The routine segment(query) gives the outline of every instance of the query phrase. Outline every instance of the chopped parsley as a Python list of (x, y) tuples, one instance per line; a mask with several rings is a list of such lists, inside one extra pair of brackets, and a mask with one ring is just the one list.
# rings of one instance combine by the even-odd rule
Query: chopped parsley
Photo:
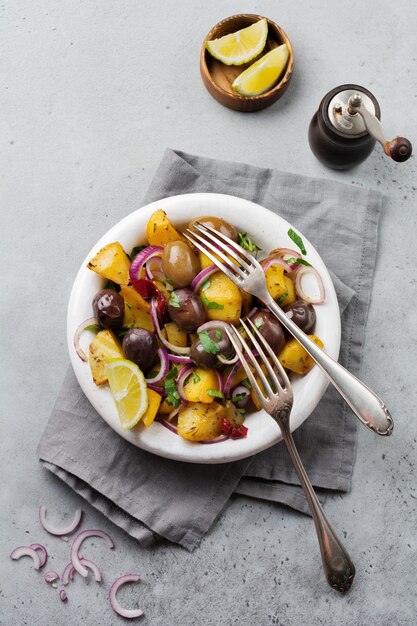
[(288, 235), (294, 242), (299, 248), (302, 254), (306, 254), (306, 250), (302, 239), (292, 228), (290, 228), (287, 233)]
[(181, 307), (179, 299), (177, 293), (174, 291), (172, 291), (168, 303), (169, 305), (175, 308), (179, 308)]
[(210, 287), (211, 281), (210, 283), (210, 278), (207, 278), (203, 283), (201, 286), (201, 291), (204, 291)]
[(201, 295), (201, 300), (204, 305), (207, 309), (224, 309), (224, 305), (218, 303), (214, 301), (210, 301), (203, 295)]
[(148, 246), (146, 245), (138, 245), (140, 246), (135, 246), (132, 250), (129, 256), (131, 260), (132, 261), (133, 261), (137, 254), (142, 250)]
[(242, 393), (232, 397), (231, 400), (232, 402), (237, 403), (247, 398), (247, 394), (246, 393)]
[(252, 387), (252, 386), (249, 380), (247, 378), (242, 381), (241, 382), (242, 385), (249, 389), (253, 388)]
[(213, 389), (208, 389), (206, 393), (211, 396), (224, 400), (225, 398), (224, 394), (220, 391)]
[(255, 321), (255, 326), (258, 330), (264, 323), (265, 322), (261, 319), (259, 319)]
[(117, 292), (120, 291), (120, 286), (110, 280), (108, 280), (104, 286), (104, 289), (107, 289), (112, 290)]
[(246, 412), (247, 411), (243, 408), (237, 408), (237, 410), (236, 408), (237, 412), (244, 415)]
[(217, 340), (221, 340), (222, 338), (222, 334), (221, 330), (217, 329), (215, 331), (215, 335)]
[(219, 346), (209, 335), (208, 331), (203, 331), (198, 334), (198, 335), (204, 351), (212, 354), (216, 354), (220, 351), (220, 347)]
[(201, 379), (201, 378), (195, 371), (193, 374), (193, 381), (195, 384), (199, 382)]
[(85, 327), (84, 330), (88, 330), (92, 331), (96, 330), (99, 331), (101, 330), (101, 326), (98, 324), (94, 323)]
[(179, 392), (177, 390), (175, 380), (172, 379), (177, 375), (177, 368), (174, 367), (167, 375), (164, 384), (165, 391), (167, 395), (167, 403), (173, 406), (173, 408), (178, 408), (180, 404), (181, 400)]
[(170, 380), (177, 376), (178, 372), (178, 369), (175, 367), (173, 367), (171, 371), (166, 375), (166, 379)]
[(167, 291), (172, 292), (174, 289), (173, 282), (171, 279), (167, 278), (165, 278), (165, 286), (167, 290)]
[(297, 258), (287, 258), (289, 259), (285, 259), (285, 262), (291, 265), (294, 264), (302, 265), (306, 266), (311, 267), (311, 264), (307, 261), (303, 259)]
[(159, 371), (157, 370), (152, 370), (147, 374), (147, 378), (149, 379), (153, 378), (157, 375)]
[(257, 253), (262, 249), (254, 243), (251, 239), (247, 233), (238, 232), (238, 242), (241, 247), (250, 252), (254, 254), (255, 258), (257, 257)]
[(288, 291), (285, 291), (277, 300), (277, 304), (280, 305), (283, 303), (288, 295)]

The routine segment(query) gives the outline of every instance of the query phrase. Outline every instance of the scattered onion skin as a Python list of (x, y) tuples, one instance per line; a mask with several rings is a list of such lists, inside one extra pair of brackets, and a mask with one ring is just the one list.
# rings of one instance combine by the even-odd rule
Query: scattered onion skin
[(119, 588), (123, 585), (130, 582), (139, 582), (140, 578), (138, 574), (129, 574), (120, 577), (115, 580), (111, 586), (109, 593), (109, 600), (110, 604), (115, 612), (119, 615), (123, 617), (131, 619), (139, 617), (143, 614), (143, 610), (139, 609), (135, 610), (123, 609), (120, 605), (116, 598), (116, 594)]

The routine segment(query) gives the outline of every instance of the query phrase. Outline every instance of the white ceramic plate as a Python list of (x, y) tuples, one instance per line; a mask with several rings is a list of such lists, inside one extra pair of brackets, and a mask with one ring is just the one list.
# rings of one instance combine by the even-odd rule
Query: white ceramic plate
[[(248, 232), (266, 253), (275, 247), (295, 247), (287, 234), (291, 224), (263, 207), (241, 198), (226, 195), (200, 193), (169, 197), (141, 208), (126, 217), (109, 230), (90, 251), (83, 262), (75, 280), (69, 301), (67, 327), (68, 346), (72, 365), (81, 388), (97, 411), (112, 429), (134, 445), (160, 456), (193, 463), (223, 463), (244, 458), (266, 449), (279, 441), (281, 437), (279, 427), (263, 410), (247, 416), (245, 423), (249, 428), (247, 438), (226, 441), (209, 445), (190, 442), (173, 433), (157, 422), (147, 429), (140, 427), (128, 432), (122, 430), (112, 396), (108, 386), (97, 387), (93, 382), (89, 365), (81, 361), (75, 351), (73, 344), (74, 332), (81, 322), (92, 315), (91, 303), (96, 292), (103, 288), (103, 279), (85, 267), (87, 263), (104, 245), (118, 240), (128, 252), (136, 245), (144, 243), (146, 224), (151, 214), (157, 209), (162, 208), (174, 224), (183, 224), (193, 218), (204, 215), (221, 217), (233, 224), (239, 231)], [(326, 302), (315, 307), (317, 320), (314, 331), (323, 341), (327, 352), (334, 358), (338, 357), (340, 345), (340, 318), (336, 294), (329, 274), (320, 256), (304, 234), (300, 233), (303, 238), (307, 251), (306, 259), (316, 268), (322, 277), (326, 293)], [(293, 376), (294, 402), (291, 418), (291, 430), (298, 428), (315, 408), (327, 387), (327, 380), (318, 367), (314, 366), (305, 377)], [(85, 350), (93, 337), (93, 333), (86, 331), (82, 335), (81, 342)]]

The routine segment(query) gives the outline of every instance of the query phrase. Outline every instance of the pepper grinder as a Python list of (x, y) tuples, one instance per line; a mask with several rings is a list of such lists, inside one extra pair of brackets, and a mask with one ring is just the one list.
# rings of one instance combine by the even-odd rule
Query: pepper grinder
[(341, 170), (350, 168), (365, 160), (371, 153), (377, 141), (381, 144), (386, 155), (398, 162), (406, 161), (412, 154), (412, 146), (409, 140), (403, 137), (397, 137), (389, 141), (385, 138), (380, 121), (381, 116), (379, 104), (374, 95), (364, 87), (353, 84), (344, 84), (333, 89), (324, 96), (317, 111), (311, 120), (308, 133), (309, 144), (316, 157), (328, 167)]

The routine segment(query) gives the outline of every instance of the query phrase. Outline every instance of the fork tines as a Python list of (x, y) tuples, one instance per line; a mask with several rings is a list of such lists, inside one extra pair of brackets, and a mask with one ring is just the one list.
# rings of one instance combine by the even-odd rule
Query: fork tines
[[(227, 334), (239, 357), (242, 365), (245, 370), (249, 380), (262, 405), (272, 398), (278, 396), (283, 392), (291, 389), (291, 384), (285, 371), (272, 349), (256, 327), (251, 319), (247, 318), (246, 322), (240, 319), (242, 325), (259, 357), (268, 372), (266, 376), (257, 360), (252, 349), (236, 328), (231, 326), (231, 331), (226, 329)], [(241, 346), (242, 346), (263, 386), (266, 396), (264, 394), (242, 351)], [(272, 366), (267, 356), (271, 359), (273, 366)]]

